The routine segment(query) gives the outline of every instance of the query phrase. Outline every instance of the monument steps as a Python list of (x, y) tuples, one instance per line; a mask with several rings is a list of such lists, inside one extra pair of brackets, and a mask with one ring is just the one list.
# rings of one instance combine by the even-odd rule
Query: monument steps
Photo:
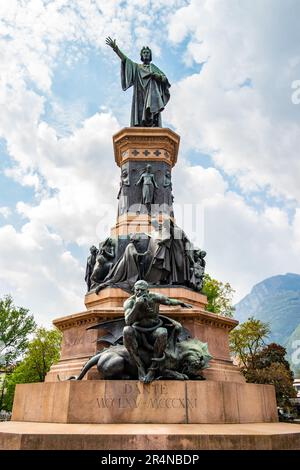
[(300, 450), (300, 425), (287, 423), (223, 424), (133, 424), (66, 424), (22, 422), (5, 422), (0, 424), (0, 450), (131, 450), (252, 450)]

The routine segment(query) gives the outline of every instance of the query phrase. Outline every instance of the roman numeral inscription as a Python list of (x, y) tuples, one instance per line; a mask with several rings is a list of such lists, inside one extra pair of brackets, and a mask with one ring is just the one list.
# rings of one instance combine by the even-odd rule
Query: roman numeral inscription
[(174, 392), (169, 397), (167, 385), (163, 384), (155, 383), (144, 386), (136, 384), (124, 383), (122, 393), (114, 396), (108, 393), (108, 395), (104, 397), (97, 397), (97, 407), (101, 409), (132, 409), (136, 408), (153, 409), (184, 409), (186, 408), (193, 409), (197, 407), (197, 398), (187, 398), (184, 396), (175, 396)]

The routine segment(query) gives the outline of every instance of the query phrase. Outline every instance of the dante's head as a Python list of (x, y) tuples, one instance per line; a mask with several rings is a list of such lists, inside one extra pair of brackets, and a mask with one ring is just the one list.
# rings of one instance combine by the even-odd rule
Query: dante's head
[(152, 168), (150, 164), (147, 164), (146, 166), (146, 170), (149, 174), (150, 173)]
[(145, 46), (141, 49), (140, 53), (140, 57), (142, 62), (145, 63), (150, 63), (152, 60), (152, 53), (151, 49), (147, 46)]
[(98, 250), (97, 251), (96, 245), (95, 247), (94, 245), (90, 247), (90, 253), (92, 254), (96, 254)]

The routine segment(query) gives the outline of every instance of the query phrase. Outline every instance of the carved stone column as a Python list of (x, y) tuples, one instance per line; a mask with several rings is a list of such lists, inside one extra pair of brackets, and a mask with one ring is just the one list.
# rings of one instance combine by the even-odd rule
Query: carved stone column
[[(165, 218), (173, 218), (171, 187), (166, 185), (166, 174), (171, 176), (171, 172), (177, 160), (180, 138), (176, 133), (167, 128), (133, 128), (123, 129), (113, 136), (113, 144), (116, 164), (121, 168), (121, 181), (120, 185), (118, 214), (116, 224), (111, 231), (111, 236), (115, 238), (127, 236), (132, 233), (149, 233), (151, 229), (151, 220), (155, 219), (161, 224)], [(158, 186), (154, 191), (154, 198), (150, 217), (145, 207), (141, 206), (142, 196), (142, 187), (136, 184), (144, 170), (149, 163)]]

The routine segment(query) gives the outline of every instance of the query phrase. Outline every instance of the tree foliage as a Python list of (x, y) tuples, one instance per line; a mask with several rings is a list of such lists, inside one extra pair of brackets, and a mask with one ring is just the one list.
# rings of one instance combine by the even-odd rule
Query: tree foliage
[(0, 299), (0, 353), (1, 367), (4, 371), (8, 368), (23, 354), (27, 347), (29, 334), (33, 332), (36, 326), (33, 316), (29, 314), (29, 310), (21, 307), (15, 307), (11, 296), (6, 296), (2, 299)]
[(230, 345), (231, 349), (241, 366), (241, 370), (247, 381), (251, 383), (270, 384), (274, 384), (278, 406), (291, 407), (290, 400), (297, 395), (293, 386), (293, 373), (288, 362), (285, 357), (286, 355), (286, 349), (279, 344), (273, 343), (266, 345), (265, 340), (270, 332), (269, 324), (251, 317), (250, 319), (231, 332), (230, 337)]
[(50, 369), (51, 365), (59, 360), (59, 356), (62, 334), (56, 329), (48, 330), (44, 328), (38, 328), (34, 337), (29, 344), (24, 359), (15, 368), (13, 372), (9, 376), (7, 380), (5, 397), (4, 402), (4, 408), (8, 411), (12, 409), (13, 400), (16, 384), (21, 383), (27, 383), (40, 382), (44, 381), (47, 373)]
[(276, 343), (272, 343), (267, 345), (257, 353), (253, 359), (254, 367), (258, 369), (261, 369), (269, 367), (274, 363), (280, 363), (284, 365), (288, 370), (290, 367), (289, 363), (286, 359), (286, 349), (282, 346)]
[(235, 309), (232, 304), (233, 295), (235, 291), (232, 288), (229, 283), (223, 283), (217, 280), (212, 278), (207, 274), (205, 274), (204, 279), (204, 283), (202, 293), (207, 296), (208, 303), (207, 310), (213, 313), (219, 314), (223, 316), (232, 317)]
[(4, 395), (6, 388), (7, 376), (11, 371), (17, 359), (23, 355), (27, 347), (29, 335), (34, 331), (36, 324), (31, 314), (29, 314), (29, 310), (21, 307), (16, 307), (11, 296), (6, 296), (0, 300), (0, 369), (2, 373), (2, 379), (0, 382), (0, 411), (3, 406)]
[[(265, 356), (263, 362), (261, 363), (261, 367), (253, 368), (249, 368), (243, 372), (247, 381), (247, 382), (265, 384), (273, 384), (275, 388), (277, 402), (279, 406), (290, 409), (291, 405), (290, 399), (296, 397), (296, 391), (293, 385), (293, 373), (290, 368), (289, 363), (285, 360), (278, 362), (272, 362), (272, 360), (269, 356), (270, 351), (267, 346), (260, 354)], [(281, 346), (274, 344), (274, 346)]]
[(254, 318), (255, 317), (250, 317), (247, 322), (241, 324), (230, 333), (230, 347), (232, 351), (237, 357), (243, 368), (254, 367), (254, 358), (259, 351), (265, 344), (265, 338), (270, 334), (270, 328), (268, 324)]

